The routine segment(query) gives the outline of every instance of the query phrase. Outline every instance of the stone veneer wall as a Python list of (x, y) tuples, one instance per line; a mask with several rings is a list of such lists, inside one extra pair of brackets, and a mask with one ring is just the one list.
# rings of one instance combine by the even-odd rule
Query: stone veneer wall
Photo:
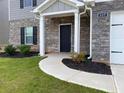
[[(59, 33), (59, 25), (62, 24), (71, 23), (72, 25), (71, 40), (71, 52), (73, 52), (74, 48), (74, 17), (72, 16), (68, 16), (70, 17), (61, 17), (51, 18), (47, 18), (46, 27), (46, 43), (47, 41), (46, 46), (47, 46), (46, 49), (47, 52), (59, 52), (60, 50), (60, 45), (59, 40), (60, 42)], [(90, 33), (89, 28), (89, 19), (85, 17), (83, 18), (81, 18), (81, 51), (86, 52), (84, 53), (89, 54), (89, 33), (90, 35), (89, 31)]]
[[(48, 17), (44, 20), (46, 21), (45, 24), (45, 42), (46, 42), (45, 44), (46, 52), (59, 52), (60, 50), (60, 44), (59, 40), (60, 42), (59, 33), (59, 25), (62, 24), (70, 23), (72, 24), (71, 41), (71, 52), (73, 52), (74, 48), (74, 17), (72, 16), (68, 16), (70, 17), (58, 17), (50, 18)], [(25, 19), (21, 20), (18, 20), (10, 21), (10, 27), (9, 40), (10, 44), (16, 45), (20, 45), (21, 44), (20, 35), (20, 27), (35, 26), (37, 26), (39, 28), (39, 21), (35, 19)], [(82, 17), (81, 20), (81, 51), (86, 52), (84, 53), (89, 54), (89, 33), (90, 35), (89, 30), (89, 19), (85, 17)], [(32, 46), (33, 50), (37, 50), (38, 52), (39, 48), (39, 35), (38, 36), (38, 45), (34, 45)], [(38, 33), (39, 33), (39, 29), (38, 29)]]
[(60, 24), (71, 23), (72, 25), (72, 36), (71, 34), (72, 38), (71, 45), (71, 50), (73, 50), (73, 39), (74, 35), (73, 37), (74, 29), (74, 18), (72, 17), (56, 17), (52, 18), (47, 18), (46, 23), (46, 43), (47, 41), (46, 46), (47, 46), (46, 49), (47, 52), (60, 52), (60, 41), (59, 43), (60, 39), (59, 32), (59, 28)]
[(90, 50), (90, 18), (88, 17), (81, 17), (81, 26), (80, 30), (81, 28), (80, 39), (81, 39), (80, 44), (80, 48), (81, 52), (84, 52), (85, 54), (89, 54)]
[[(23, 19), (21, 20), (14, 20), (9, 22), (10, 26), (9, 39), (9, 43), (14, 45), (17, 46), (21, 44), (21, 33), (20, 28), (23, 27), (33, 26), (37, 26), (38, 30), (38, 34), (39, 34), (39, 21), (36, 19)], [(32, 45), (32, 50), (36, 51), (40, 51), (38, 50), (39, 48), (38, 47), (40, 46), (38, 45)], [(39, 41), (39, 35), (36, 36), (38, 36), (38, 43)]]
[(98, 3), (94, 8), (93, 6), (93, 31), (92, 38), (93, 36), (92, 47), (92, 55), (93, 55), (92, 57), (93, 61), (100, 62), (104, 62), (109, 63), (110, 61), (110, 16), (112, 15), (110, 15), (112, 11), (117, 11), (124, 10), (124, 0), (114, 0), (114, 1)]

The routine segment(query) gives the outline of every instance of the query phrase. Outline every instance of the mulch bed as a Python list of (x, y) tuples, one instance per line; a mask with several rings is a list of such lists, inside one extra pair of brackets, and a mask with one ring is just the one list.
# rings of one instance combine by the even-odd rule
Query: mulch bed
[(28, 57), (37, 56), (38, 54), (38, 52), (31, 52), (27, 55), (24, 55), (18, 52), (14, 53), (16, 54), (10, 55), (9, 55), (5, 53), (0, 53), (0, 57), (4, 57), (7, 58), (5, 57), (10, 58), (23, 58)]
[(66, 59), (66, 58), (62, 60), (62, 63), (68, 67), (74, 69), (87, 72), (100, 74), (111, 75), (112, 75), (112, 73), (110, 68), (111, 67), (107, 65), (102, 63), (92, 62), (91, 61), (87, 62), (83, 62), (79, 63), (72, 61), (72, 59)]

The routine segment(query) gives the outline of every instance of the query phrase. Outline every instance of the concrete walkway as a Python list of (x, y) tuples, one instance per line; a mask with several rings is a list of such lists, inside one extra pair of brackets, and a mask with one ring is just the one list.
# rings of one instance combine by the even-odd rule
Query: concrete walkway
[(84, 86), (93, 88), (105, 91), (111, 93), (116, 93), (116, 88), (115, 90), (113, 78), (111, 75), (105, 75), (97, 74), (89, 73), (85, 72), (72, 69), (69, 68), (64, 65), (61, 61), (63, 58), (69, 58), (69, 54), (48, 54), (50, 55), (46, 55), (49, 57), (45, 59), (40, 62), (39, 65), (40, 69), (46, 73), (52, 76), (65, 81), (73, 83)]
[(124, 65), (112, 65), (114, 64), (111, 65), (113, 76), (114, 76), (115, 84), (116, 84), (118, 93), (124, 93)]

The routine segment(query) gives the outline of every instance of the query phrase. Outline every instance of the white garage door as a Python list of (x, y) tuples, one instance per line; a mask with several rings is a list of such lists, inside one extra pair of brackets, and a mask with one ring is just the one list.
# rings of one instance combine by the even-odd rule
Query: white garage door
[(124, 64), (124, 11), (121, 11), (117, 12), (112, 12), (111, 15), (111, 24), (110, 39), (110, 57), (111, 63), (120, 64)]

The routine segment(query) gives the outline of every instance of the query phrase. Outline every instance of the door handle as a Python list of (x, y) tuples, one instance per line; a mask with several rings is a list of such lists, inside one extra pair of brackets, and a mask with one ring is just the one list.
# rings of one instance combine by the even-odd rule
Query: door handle
[(111, 51), (111, 53), (124, 53), (121, 51)]

